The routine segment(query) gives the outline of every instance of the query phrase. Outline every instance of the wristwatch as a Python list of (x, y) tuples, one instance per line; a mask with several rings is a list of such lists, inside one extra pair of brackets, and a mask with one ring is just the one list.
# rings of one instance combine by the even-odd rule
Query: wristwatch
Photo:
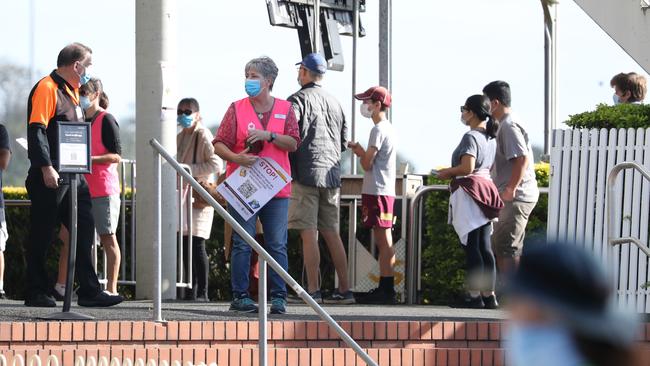
[(273, 142), (276, 139), (277, 135), (275, 132), (271, 132), (270, 135), (270, 137), (268, 141), (269, 143)]

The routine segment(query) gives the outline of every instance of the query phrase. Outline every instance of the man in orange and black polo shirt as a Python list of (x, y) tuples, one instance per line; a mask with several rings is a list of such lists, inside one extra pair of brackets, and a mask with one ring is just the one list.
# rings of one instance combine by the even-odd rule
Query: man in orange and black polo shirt
[[(31, 201), (29, 241), (26, 252), (27, 266), (27, 284), (25, 306), (46, 307), (56, 307), (54, 299), (47, 294), (50, 283), (45, 267), (45, 260), (47, 251), (54, 239), (55, 228), (61, 223), (70, 229), (69, 177), (65, 175), (60, 178), (57, 170), (59, 161), (58, 140), (57, 134), (60, 121), (84, 121), (84, 114), (79, 105), (79, 95), (78, 88), (90, 78), (88, 70), (92, 64), (92, 52), (90, 48), (79, 43), (73, 43), (60, 50), (57, 61), (57, 69), (36, 84), (29, 95), (28, 106), (28, 154), (31, 164), (26, 182), (27, 191)], [(79, 285), (78, 302), (79, 306), (111, 306), (119, 303), (124, 299), (120, 296), (112, 296), (102, 291), (92, 264), (91, 249), (94, 237), (94, 223), (91, 211), (91, 200), (85, 178), (80, 174), (78, 186), (78, 239), (76, 255), (76, 278)]]

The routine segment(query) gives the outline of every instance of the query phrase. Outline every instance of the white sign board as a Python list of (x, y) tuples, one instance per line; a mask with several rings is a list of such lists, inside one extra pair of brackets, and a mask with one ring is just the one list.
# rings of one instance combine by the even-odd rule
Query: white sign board
[(291, 181), (290, 175), (276, 162), (270, 158), (266, 158), (258, 157), (251, 168), (239, 167), (225, 180), (217, 187), (217, 191), (223, 196), (230, 206), (234, 208), (243, 219), (247, 221)]

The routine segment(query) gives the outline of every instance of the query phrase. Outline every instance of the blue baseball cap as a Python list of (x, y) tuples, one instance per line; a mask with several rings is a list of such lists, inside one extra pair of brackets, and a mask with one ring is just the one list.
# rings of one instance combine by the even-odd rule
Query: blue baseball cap
[(295, 65), (303, 65), (307, 69), (313, 72), (320, 74), (325, 74), (327, 67), (327, 62), (321, 54), (317, 53), (310, 53), (300, 62)]

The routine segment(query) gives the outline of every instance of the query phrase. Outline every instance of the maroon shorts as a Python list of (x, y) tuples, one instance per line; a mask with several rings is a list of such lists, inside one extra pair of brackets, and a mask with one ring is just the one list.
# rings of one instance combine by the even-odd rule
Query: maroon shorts
[(393, 222), (393, 206), (395, 197), (391, 196), (362, 194), (362, 222), (365, 228), (371, 228), (376, 227), (385, 228), (392, 228)]

